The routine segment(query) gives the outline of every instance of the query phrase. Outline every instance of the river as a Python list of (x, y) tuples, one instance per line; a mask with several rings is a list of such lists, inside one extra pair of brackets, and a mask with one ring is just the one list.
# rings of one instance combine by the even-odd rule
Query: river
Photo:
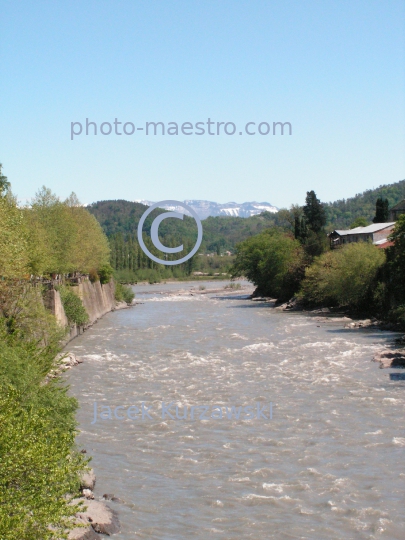
[[(227, 539), (312, 539), (403, 539), (405, 535), (405, 455), (405, 381), (390, 381), (389, 371), (370, 361), (374, 352), (397, 337), (392, 333), (371, 329), (347, 330), (339, 321), (321, 320), (302, 313), (280, 313), (265, 303), (246, 300), (237, 290), (218, 295), (208, 289), (224, 285), (207, 281), (205, 294), (172, 295), (173, 290), (199, 288), (194, 282), (135, 286), (137, 307), (109, 314), (66, 347), (85, 361), (67, 373), (67, 379), (80, 404), (78, 415), (81, 432), (77, 441), (93, 456), (92, 464), (97, 475), (96, 499), (108, 491), (121, 499), (121, 503), (107, 503), (119, 513), (122, 529), (116, 540), (143, 538), (151, 540)], [(171, 407), (162, 419), (162, 402)], [(176, 418), (176, 403), (178, 416), (187, 413), (185, 421)], [(112, 419), (99, 417), (107, 415), (110, 407)], [(93, 414), (96, 401), (97, 422)]]

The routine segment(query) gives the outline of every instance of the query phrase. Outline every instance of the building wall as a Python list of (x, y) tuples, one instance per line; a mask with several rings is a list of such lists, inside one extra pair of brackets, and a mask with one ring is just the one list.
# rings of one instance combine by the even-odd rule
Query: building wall
[(373, 234), (373, 242), (375, 242), (387, 238), (394, 228), (394, 226), (392, 226), (388, 228), (381, 231), (379, 231)]

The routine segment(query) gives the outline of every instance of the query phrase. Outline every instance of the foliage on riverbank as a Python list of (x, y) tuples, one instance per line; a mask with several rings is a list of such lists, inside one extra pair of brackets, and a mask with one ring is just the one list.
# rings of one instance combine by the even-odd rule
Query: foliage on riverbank
[(89, 319), (88, 315), (85, 309), (81, 300), (68, 286), (65, 285), (58, 288), (60, 295), (62, 304), (67, 318), (69, 323), (79, 325), (77, 326), (82, 326), (88, 323)]
[(305, 256), (304, 251), (298, 240), (294, 239), (292, 235), (278, 229), (272, 228), (239, 244), (232, 275), (236, 277), (244, 275), (247, 279), (255, 284), (263, 295), (286, 300), (292, 296), (297, 288), (305, 268)]
[(394, 245), (384, 250), (368, 243), (347, 244), (339, 249), (330, 250), (324, 228), (326, 221), (326, 215), (322, 210), (322, 205), (313, 192), (308, 192), (306, 204), (303, 208), (293, 207), (287, 219), (295, 228), (273, 228), (246, 240), (238, 245), (235, 262), (232, 272), (234, 276), (245, 276), (257, 286), (259, 294), (276, 298), (283, 301), (294, 296), (305, 306), (311, 307), (328, 306), (336, 306), (389, 320), (401, 324), (405, 329), (405, 216), (400, 216), (391, 238)]
[[(55, 318), (44, 306), (42, 283), (56, 274), (61, 275), (77, 272), (86, 273), (93, 269), (100, 279), (110, 279), (112, 270), (109, 266), (109, 247), (108, 242), (95, 218), (82, 207), (74, 195), (62, 202), (44, 187), (28, 207), (20, 208), (9, 189), (9, 182), (0, 182), (0, 481), (0, 537), (12, 540), (59, 540), (67, 537), (67, 527), (78, 508), (70, 504), (70, 494), (77, 494), (79, 487), (79, 474), (86, 467), (87, 459), (75, 448), (77, 400), (68, 396), (66, 388), (57, 376), (49, 377), (50, 372), (57, 372), (56, 356), (67, 331), (58, 325)], [(60, 288), (63, 305), (71, 322), (83, 325), (87, 315), (79, 298), (66, 285)]]
[(350, 308), (369, 307), (375, 307), (375, 297), (374, 292), (378, 291), (378, 274), (386, 259), (385, 253), (369, 243), (355, 243), (346, 245), (343, 249), (326, 252), (314, 259), (312, 263), (306, 270), (298, 296), (307, 304), (313, 306), (323, 305), (334, 306), (346, 306)]
[(11, 330), (6, 318), (0, 318), (0, 525), (1, 537), (13, 540), (28, 540), (65, 538), (64, 534), (70, 518), (78, 510), (69, 504), (69, 493), (77, 493), (79, 486), (79, 474), (87, 464), (85, 458), (75, 447), (76, 424), (75, 415), (77, 404), (76, 400), (68, 396), (65, 388), (56, 377), (44, 385), (45, 378), (51, 370), (56, 368), (55, 355), (60, 349), (61, 330), (44, 308), (40, 308), (34, 303), (29, 302), (25, 307), (24, 317), (17, 317)]
[(115, 292), (115, 299), (119, 302), (125, 301), (127, 304), (131, 304), (135, 297), (135, 295), (131, 287), (127, 285), (118, 282), (116, 283)]

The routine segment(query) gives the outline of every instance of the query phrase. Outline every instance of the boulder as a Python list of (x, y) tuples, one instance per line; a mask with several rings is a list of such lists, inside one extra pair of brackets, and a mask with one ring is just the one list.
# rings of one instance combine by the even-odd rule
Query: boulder
[(99, 536), (88, 522), (83, 519), (77, 519), (75, 522), (80, 523), (87, 525), (84, 527), (77, 527), (70, 531), (68, 536), (68, 540), (100, 540)]
[(394, 351), (387, 349), (379, 352), (374, 355), (373, 361), (380, 362), (380, 369), (387, 368), (405, 368), (405, 351), (401, 350)]
[(124, 301), (119, 301), (121, 302), (116, 302), (115, 310), (119, 310), (128, 308), (130, 306)]
[(94, 499), (94, 495), (92, 490), (88, 489), (84, 489), (82, 490), (83, 496), (87, 499)]
[(114, 494), (103, 494), (103, 499), (106, 500), (110, 500), (114, 502), (123, 502), (119, 498), (114, 496)]
[(90, 469), (90, 470), (84, 473), (81, 477), (81, 489), (84, 489), (93, 490), (95, 486), (96, 480), (96, 476), (93, 469)]
[[(95, 532), (103, 534), (110, 535), (120, 532), (120, 524), (116, 513), (103, 502), (94, 500), (86, 500), (85, 503), (86, 510), (78, 513), (78, 518), (82, 520), (86, 523), (90, 523)], [(81, 499), (76, 499), (73, 503), (77, 503)]]

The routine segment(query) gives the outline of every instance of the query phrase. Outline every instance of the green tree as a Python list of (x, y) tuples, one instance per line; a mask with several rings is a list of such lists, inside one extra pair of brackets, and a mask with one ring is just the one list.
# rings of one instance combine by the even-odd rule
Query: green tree
[(368, 225), (368, 221), (367, 220), (365, 217), (359, 216), (361, 217), (357, 217), (350, 225), (349, 229), (353, 229), (359, 227), (364, 227)]
[(316, 233), (321, 232), (323, 228), (326, 224), (326, 216), (324, 206), (316, 196), (316, 193), (313, 191), (308, 191), (306, 197), (306, 203), (303, 208), (304, 215), (306, 219), (307, 224), (310, 229)]
[(0, 196), (5, 196), (9, 189), (11, 185), (7, 177), (3, 175), (2, 170), (2, 165), (0, 162)]
[(404, 285), (405, 281), (405, 215), (401, 215), (395, 224), (393, 232), (389, 238), (393, 243), (393, 246), (387, 249), (387, 292), (389, 295), (390, 304), (394, 308), (405, 303), (405, 289)]
[(27, 231), (23, 219), (23, 215), (17, 206), (16, 201), (10, 192), (5, 196), (0, 198), (0, 277), (5, 278), (21, 278), (28, 273), (28, 240)]
[(88, 273), (93, 269), (97, 270), (109, 263), (110, 249), (108, 241), (95, 217), (84, 208), (74, 193), (62, 203), (48, 188), (44, 187), (36, 193), (30, 208), (25, 209), (25, 218), (29, 234), (29, 251), (30, 259), (29, 266), (33, 274), (37, 275), (57, 273), (62, 274), (77, 272)]
[(385, 199), (381, 197), (378, 197), (376, 203), (376, 213), (374, 219), (373, 217), (373, 222), (376, 223), (383, 223), (388, 222), (389, 210), (389, 204), (388, 199)]
[(235, 262), (231, 271), (233, 277), (244, 276), (257, 286), (260, 294), (274, 297), (281, 300), (290, 298), (297, 289), (304, 272), (305, 264), (305, 257), (303, 249), (299, 242), (290, 235), (274, 227), (237, 245)]

